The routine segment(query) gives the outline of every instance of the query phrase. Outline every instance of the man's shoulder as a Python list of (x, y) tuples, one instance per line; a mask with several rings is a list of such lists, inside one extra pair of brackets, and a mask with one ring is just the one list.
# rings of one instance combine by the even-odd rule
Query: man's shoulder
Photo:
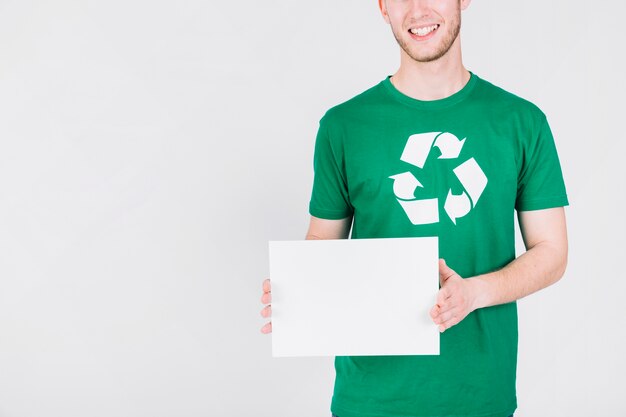
[(529, 100), (490, 82), (481, 78), (479, 80), (479, 97), (491, 106), (495, 107), (504, 112), (508, 112), (514, 114), (521, 114), (536, 118), (542, 118), (546, 116), (541, 109), (534, 103)]
[(386, 98), (383, 93), (382, 89), (383, 87), (381, 81), (349, 99), (339, 103), (331, 107), (326, 111), (321, 120), (322, 123), (337, 123), (344, 122), (355, 119), (359, 119), (365, 116), (369, 110), (375, 111)]

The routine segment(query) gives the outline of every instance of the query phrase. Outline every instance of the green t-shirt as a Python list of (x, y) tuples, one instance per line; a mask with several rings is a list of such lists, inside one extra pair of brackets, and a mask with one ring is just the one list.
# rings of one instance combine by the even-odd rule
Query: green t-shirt
[[(470, 277), (502, 268), (515, 258), (514, 212), (564, 206), (568, 204), (563, 178), (554, 142), (546, 117), (535, 105), (495, 86), (472, 73), (469, 81), (459, 92), (441, 100), (419, 101), (400, 93), (387, 78), (375, 86), (328, 111), (321, 120), (315, 146), (313, 190), (309, 209), (311, 216), (336, 220), (353, 215), (352, 238), (381, 238), (439, 236), (439, 254), (461, 277)], [(331, 411), (341, 417), (375, 417), (442, 416), (507, 417), (516, 410), (517, 305), (513, 302), (476, 310), (440, 336), (440, 356), (336, 356), (335, 361), (336, 376)]]

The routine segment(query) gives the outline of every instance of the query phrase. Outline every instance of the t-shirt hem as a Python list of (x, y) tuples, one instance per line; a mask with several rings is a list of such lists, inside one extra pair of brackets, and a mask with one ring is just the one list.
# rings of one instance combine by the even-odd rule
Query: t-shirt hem
[(476, 414), (457, 414), (435, 415), (420, 415), (398, 414), (380, 414), (364, 413), (358, 411), (354, 413), (341, 407), (334, 405), (331, 406), (331, 413), (335, 414), (339, 417), (508, 417), (515, 413), (518, 404), (514, 403), (513, 405), (501, 411)]
[(351, 216), (353, 214), (348, 211), (343, 211), (331, 210), (321, 209), (314, 207), (309, 206), (309, 214), (315, 217), (332, 220), (337, 220), (346, 218)]
[(523, 201), (518, 201), (515, 207), (517, 211), (528, 211), (544, 209), (557, 207), (568, 206), (569, 202), (566, 195), (561, 195), (561, 196)]

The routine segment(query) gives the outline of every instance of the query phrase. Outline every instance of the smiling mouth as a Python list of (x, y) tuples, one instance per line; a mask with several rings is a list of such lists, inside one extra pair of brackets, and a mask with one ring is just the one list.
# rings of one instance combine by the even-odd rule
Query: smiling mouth
[(409, 29), (409, 32), (413, 35), (417, 36), (418, 37), (425, 37), (430, 34), (436, 31), (440, 26), (439, 24), (433, 24), (433, 25), (421, 27), (413, 27)]

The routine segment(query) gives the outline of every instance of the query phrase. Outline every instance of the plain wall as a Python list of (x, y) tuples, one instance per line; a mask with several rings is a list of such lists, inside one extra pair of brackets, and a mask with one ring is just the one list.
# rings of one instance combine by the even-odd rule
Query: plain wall
[[(329, 416), (334, 374), (332, 358), (271, 358), (271, 337), (261, 334), (261, 283), (268, 271), (267, 240), (303, 239), (307, 227), (314, 139), (319, 119), (329, 107), (348, 99), (393, 73), (399, 64), (399, 49), (374, 0), (234, 2), (117, 0), (103, 1), (0, 1), (0, 417), (61, 416)], [(621, 21), (626, 10), (623, 1), (475, 1), (463, 15), (462, 42), (466, 67), (483, 78), (536, 103), (548, 116), (559, 152), (571, 205), (566, 209), (571, 253), (567, 273), (557, 285), (519, 301), (518, 417), (612, 415), (625, 413), (622, 378), (626, 370), (624, 280), (620, 262), (625, 251), (624, 190), (625, 51)]]

